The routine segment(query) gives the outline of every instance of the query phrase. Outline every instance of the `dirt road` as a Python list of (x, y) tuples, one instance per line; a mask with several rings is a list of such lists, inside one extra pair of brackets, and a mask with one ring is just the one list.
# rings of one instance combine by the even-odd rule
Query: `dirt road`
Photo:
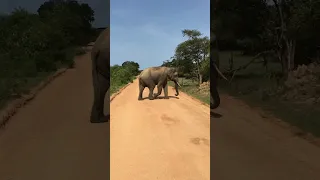
[[(210, 180), (210, 115), (209, 108), (194, 100), (182, 93), (177, 97), (174, 96), (175, 92), (169, 87), (170, 99), (162, 99), (138, 101), (138, 83), (136, 79), (133, 84), (129, 86), (112, 101), (111, 106), (111, 125), (110, 129), (111, 135), (111, 150), (110, 154), (111, 162), (111, 180), (192, 180)], [(146, 87), (143, 97), (148, 97), (149, 90)]]
[(89, 118), (92, 102), (91, 63), (89, 58), (89, 54), (79, 58), (76, 62), (76, 68), (68, 71), (56, 79), (38, 94), (36, 98), (18, 112), (10, 121), (0, 136), (0, 180), (97, 180), (108, 179), (109, 175), (107, 172), (109, 168), (109, 129), (108, 124), (90, 124)]
[[(264, 119), (256, 112), (239, 101), (227, 96), (222, 96), (222, 106), (215, 111), (222, 116), (209, 121), (209, 108), (196, 101), (183, 93), (177, 98), (137, 101), (138, 89), (136, 81), (121, 92), (111, 103), (110, 140), (108, 124), (89, 124), (89, 117), (92, 99), (91, 74), (89, 55), (85, 55), (77, 60), (76, 69), (70, 70), (46, 87), (33, 101), (18, 112), (9, 123), (0, 136), (0, 180), (96, 180), (109, 179), (108, 168), (111, 172), (111, 180), (207, 180), (211, 179), (224, 180), (315, 180), (320, 179), (320, 150), (316, 147)], [(170, 88), (169, 95), (173, 95), (174, 91)], [(147, 97), (148, 89), (143, 93)], [(211, 141), (210, 138), (210, 122), (211, 124)], [(210, 153), (210, 142), (212, 148)], [(212, 170), (210, 175), (210, 165)]]
[(262, 114), (245, 105), (244, 103), (229, 96), (222, 96), (222, 100), (223, 104), (215, 112), (223, 116), (219, 118), (212, 118), (211, 123), (211, 156), (212, 178), (216, 179), (233, 180), (231, 179), (249, 180), (320, 180), (320, 148), (316, 147), (305, 140), (293, 135), (291, 131), (280, 126), (275, 123), (274, 118), (270, 117), (266, 114)]
[[(320, 179), (320, 149), (298, 137), (294, 137), (291, 132), (265, 119), (257, 112), (240, 101), (222, 94), (222, 106), (216, 110), (217, 116), (211, 120), (211, 165), (209, 161), (210, 153), (210, 134), (209, 108), (182, 93), (177, 100), (174, 96), (168, 100), (163, 99), (151, 101), (147, 100), (137, 102), (138, 84), (136, 80), (132, 85), (128, 86), (111, 104), (112, 119), (111, 126), (111, 179), (118, 180), (132, 179), (141, 180), (157, 179), (166, 180), (209, 180), (211, 167), (211, 179), (224, 180), (314, 180)], [(174, 95), (174, 90), (170, 88), (169, 95)], [(148, 88), (144, 93), (145, 98), (148, 94)]]

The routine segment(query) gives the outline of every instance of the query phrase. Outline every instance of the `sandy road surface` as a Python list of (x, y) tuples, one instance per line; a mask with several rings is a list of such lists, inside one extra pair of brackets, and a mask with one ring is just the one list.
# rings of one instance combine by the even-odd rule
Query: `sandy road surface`
[(6, 128), (0, 135), (0, 180), (99, 180), (108, 179), (109, 175), (107, 171), (109, 168), (109, 129), (108, 124), (90, 124), (89, 118), (92, 102), (91, 63), (89, 57), (91, 55), (87, 54), (80, 57), (76, 62), (76, 68), (68, 71), (56, 79), (38, 94), (36, 98), (18, 112), (10, 121)]
[(229, 96), (222, 96), (222, 100), (223, 104), (215, 112), (223, 116), (219, 118), (212, 118), (211, 123), (211, 157), (212, 179), (236, 180), (320, 180), (320, 149), (301, 138), (293, 135), (289, 130), (277, 125), (266, 116), (259, 113), (246, 105), (242, 102), (235, 99)]
[[(138, 91), (138, 84), (136, 80), (132, 85), (128, 86), (111, 104), (112, 119), (111, 126), (111, 180), (121, 179), (148, 180), (152, 179), (163, 180), (209, 180), (211, 167), (211, 179), (226, 180), (320, 180), (320, 149), (300, 138), (293, 136), (291, 132), (265, 119), (257, 112), (240, 101), (224, 95), (222, 99), (223, 105), (214, 112), (220, 114), (221, 118), (211, 118), (211, 165), (209, 161), (210, 155), (210, 141), (209, 130), (210, 123), (208, 115), (209, 109), (205, 106), (182, 93), (177, 100), (174, 96), (168, 100), (163, 99), (150, 101), (151, 100), (137, 101)], [(174, 91), (170, 88), (169, 95), (173, 95)], [(145, 98), (148, 94), (148, 88), (144, 93)]]
[[(110, 141), (111, 145), (110, 154), (111, 162), (111, 179), (116, 180), (210, 180), (210, 131), (209, 108), (194, 100), (182, 93), (176, 98), (173, 90), (169, 87), (169, 96), (172, 95), (171, 99), (162, 99), (138, 101), (138, 83), (136, 79), (133, 84), (130, 85), (112, 101), (111, 106), (111, 128), (110, 126), (111, 137)], [(143, 97), (147, 97), (149, 91), (146, 87)]]
[[(223, 116), (209, 121), (209, 108), (182, 93), (178, 98), (137, 101), (138, 92), (137, 81), (130, 85), (111, 102), (111, 121), (110, 132), (111, 136), (109, 141), (108, 124), (90, 124), (89, 119), (92, 97), (89, 54), (78, 59), (76, 69), (70, 70), (50, 84), (33, 101), (18, 112), (9, 123), (0, 136), (0, 180), (100, 180), (109, 178), (108, 171), (110, 162), (111, 180), (207, 180), (211, 179), (230, 180), (318, 180), (320, 176), (320, 149), (312, 145), (264, 119), (256, 112), (239, 101), (227, 96), (222, 96), (222, 106), (215, 111)], [(171, 88), (168, 95), (174, 94)], [(147, 96), (148, 88), (143, 95)], [(211, 141), (210, 138), (210, 122), (211, 124)], [(112, 147), (109, 151), (109, 142)], [(210, 142), (212, 148), (210, 153)], [(210, 165), (212, 170), (210, 175)]]

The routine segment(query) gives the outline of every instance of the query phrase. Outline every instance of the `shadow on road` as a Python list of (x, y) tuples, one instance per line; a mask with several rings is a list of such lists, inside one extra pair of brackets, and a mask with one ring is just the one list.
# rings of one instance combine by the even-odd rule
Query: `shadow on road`
[(210, 110), (210, 119), (213, 118), (220, 118), (223, 116), (221, 114), (213, 112), (214, 111)]
[[(158, 96), (158, 97), (153, 100), (164, 99), (165, 99), (164, 96)], [(170, 100), (170, 98), (180, 99), (178, 98), (180, 97), (173, 96), (168, 96)], [(141, 99), (143, 100), (147, 100), (145, 99), (149, 100), (149, 97), (145, 97), (143, 98)]]
[[(180, 97), (173, 96), (168, 96), (170, 100), (170, 98), (180, 99), (178, 98)], [(160, 96), (155, 99), (165, 99), (164, 96)]]

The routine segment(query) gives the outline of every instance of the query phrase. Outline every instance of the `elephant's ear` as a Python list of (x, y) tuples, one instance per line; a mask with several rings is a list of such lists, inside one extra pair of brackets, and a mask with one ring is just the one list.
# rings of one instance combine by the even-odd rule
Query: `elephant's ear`
[(176, 68), (176, 72), (178, 72), (178, 75), (182, 70), (183, 69), (179, 66), (177, 67)]
[(166, 67), (166, 72), (169, 73), (173, 70), (172, 69), (171, 67)]
[(172, 67), (171, 69), (170, 67), (170, 73), (173, 75), (177, 73), (178, 72), (176, 67)]

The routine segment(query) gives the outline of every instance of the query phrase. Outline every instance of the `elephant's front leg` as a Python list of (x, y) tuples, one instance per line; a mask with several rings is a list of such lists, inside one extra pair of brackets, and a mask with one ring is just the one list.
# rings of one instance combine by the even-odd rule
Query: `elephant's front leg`
[(168, 92), (168, 85), (167, 83), (164, 87), (164, 93), (165, 97), (163, 98), (168, 99), (169, 99)]
[(158, 84), (157, 87), (158, 91), (159, 92), (154, 94), (154, 98), (157, 98), (162, 92), (162, 88), (163, 88), (162, 84)]
[(150, 87), (149, 88), (149, 100), (154, 100), (153, 92), (155, 87), (156, 86), (152, 86)]

